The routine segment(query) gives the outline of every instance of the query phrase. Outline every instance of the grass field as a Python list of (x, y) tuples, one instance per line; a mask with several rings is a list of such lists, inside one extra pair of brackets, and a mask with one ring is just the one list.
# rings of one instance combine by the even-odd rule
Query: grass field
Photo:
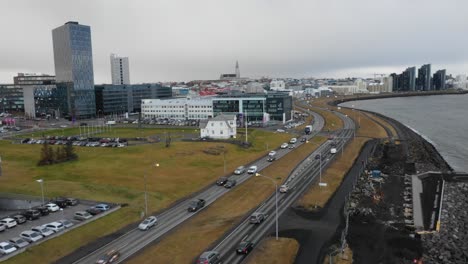
[[(258, 177), (253, 177), (248, 180), (217, 200), (207, 208), (203, 210), (195, 216), (179, 226), (177, 230), (167, 236), (159, 243), (146, 249), (140, 254), (128, 262), (131, 263), (190, 263), (208, 247), (243, 218), (247, 212), (256, 207), (274, 191), (274, 187), (269, 180)], [(282, 182), (296, 166), (301, 161), (317, 148), (317, 144), (305, 144), (275, 162), (260, 173), (263, 175), (277, 179), (278, 183)], [(313, 142), (319, 144), (327, 139), (321, 137), (315, 137)]]
[(296, 240), (289, 238), (281, 238), (277, 241), (273, 238), (269, 237), (261, 241), (261, 242), (256, 248), (246, 262), (248, 264), (293, 264), (297, 253), (299, 249), (299, 244)]
[[(166, 207), (175, 201), (211, 183), (218, 177), (224, 174), (224, 164), (223, 155), (206, 155), (203, 150), (224, 146), (227, 152), (226, 156), (227, 172), (229, 173), (238, 166), (259, 158), (267, 153), (266, 142), (273, 149), (289, 139), (290, 135), (255, 130), (250, 132), (249, 141), (254, 141), (253, 148), (245, 149), (234, 145), (208, 142), (174, 142), (169, 149), (162, 143), (140, 145), (126, 148), (101, 148), (79, 147), (75, 148), (79, 157), (78, 161), (42, 167), (37, 167), (41, 145), (13, 144), (7, 141), (0, 141), (0, 150), (4, 174), (0, 178), (0, 192), (20, 193), (40, 196), (41, 191), (36, 179), (44, 178), (44, 189), (46, 197), (69, 196), (85, 199), (129, 204), (129, 206), (97, 221), (32, 248), (4, 263), (46, 263), (55, 260), (92, 241), (96, 238), (110, 233), (138, 219), (143, 207), (144, 174), (147, 174), (149, 211), (156, 211)], [(44, 250), (48, 248), (54, 248), (54, 245), (62, 245), (56, 250)], [(161, 165), (157, 168), (152, 165), (157, 162)], [(48, 260), (42, 262), (37, 260)]]

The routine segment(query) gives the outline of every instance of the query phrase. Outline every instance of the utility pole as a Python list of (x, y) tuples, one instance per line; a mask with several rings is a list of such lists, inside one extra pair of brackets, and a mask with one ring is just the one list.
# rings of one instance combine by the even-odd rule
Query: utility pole
[(247, 110), (245, 113), (245, 122), (244, 120), (245, 124), (245, 142), (248, 143), (248, 134), (247, 125), (248, 121), (247, 114)]

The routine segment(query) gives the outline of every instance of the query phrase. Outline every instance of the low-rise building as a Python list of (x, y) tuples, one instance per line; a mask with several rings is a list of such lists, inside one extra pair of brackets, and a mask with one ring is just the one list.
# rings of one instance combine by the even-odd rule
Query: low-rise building
[(141, 109), (143, 119), (144, 118), (163, 118), (183, 120), (192, 119), (197, 119), (201, 120), (206, 119), (213, 117), (213, 104), (211, 98), (190, 99), (192, 98), (175, 98), (173, 99), (146, 99), (142, 100)]
[(200, 122), (200, 137), (203, 138), (224, 139), (235, 138), (237, 132), (236, 129), (236, 115), (226, 114), (220, 114), (213, 118)]

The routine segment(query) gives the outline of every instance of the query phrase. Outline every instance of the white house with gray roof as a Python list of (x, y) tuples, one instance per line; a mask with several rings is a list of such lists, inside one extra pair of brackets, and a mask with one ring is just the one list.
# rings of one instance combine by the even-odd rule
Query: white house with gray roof
[(224, 139), (235, 138), (236, 134), (236, 115), (220, 114), (215, 117), (210, 119), (201, 121), (200, 124), (200, 137), (203, 138)]

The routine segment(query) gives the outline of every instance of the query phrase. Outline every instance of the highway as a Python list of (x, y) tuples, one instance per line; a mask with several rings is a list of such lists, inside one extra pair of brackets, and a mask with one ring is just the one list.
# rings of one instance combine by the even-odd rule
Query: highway
[[(267, 200), (258, 207), (255, 211), (265, 213), (268, 217), (260, 224), (256, 225), (249, 223), (249, 215), (233, 230), (224, 236), (214, 248), (206, 250), (214, 250), (220, 252), (222, 263), (241, 263), (246, 255), (238, 255), (235, 251), (240, 242), (246, 240), (250, 241), (257, 245), (263, 237), (270, 233), (275, 224), (275, 192)], [(320, 174), (320, 160), (315, 159), (317, 154), (322, 154), (322, 171), (333, 159), (335, 155), (340, 155), (339, 152), (336, 154), (330, 154), (331, 144), (330, 140), (323, 144), (306, 159), (292, 172), (286, 180), (286, 184), (293, 189), (286, 193), (278, 193), (278, 215), (280, 215), (300, 197), (309, 187)], [(349, 118), (339, 113), (335, 113), (344, 121), (344, 128), (334, 134), (337, 139), (335, 141), (337, 150), (341, 150), (346, 144), (349, 139), (353, 137), (354, 129), (354, 122)], [(264, 175), (268, 177), (274, 177), (274, 175)], [(260, 177), (258, 180), (268, 180)]]
[[(147, 231), (141, 231), (136, 228), (113, 240), (109, 243), (87, 254), (73, 263), (93, 263), (107, 252), (114, 249), (119, 250), (121, 255), (119, 259), (116, 263), (120, 263), (127, 259), (140, 250), (149, 244), (161, 238), (171, 230), (179, 225), (202, 210), (231, 190), (213, 184), (192, 196), (176, 204), (172, 207), (157, 215), (158, 220), (158, 224), (154, 227)], [(309, 113), (314, 115), (313, 132), (307, 138), (309, 139), (319, 133), (322, 129), (324, 125), (324, 119), (318, 114), (311, 112)], [(204, 208), (192, 213), (187, 211), (188, 205), (192, 199), (205, 199), (206, 203)], [(267, 161), (267, 156), (266, 156), (250, 164), (246, 167), (254, 165), (258, 166), (259, 172), (270, 165), (271, 163)], [(237, 180), (237, 184), (241, 184), (254, 175), (245, 173), (241, 175), (230, 175)], [(280, 149), (276, 149), (277, 155), (277, 160), (295, 149)], [(296, 147), (304, 143), (297, 141)]]

